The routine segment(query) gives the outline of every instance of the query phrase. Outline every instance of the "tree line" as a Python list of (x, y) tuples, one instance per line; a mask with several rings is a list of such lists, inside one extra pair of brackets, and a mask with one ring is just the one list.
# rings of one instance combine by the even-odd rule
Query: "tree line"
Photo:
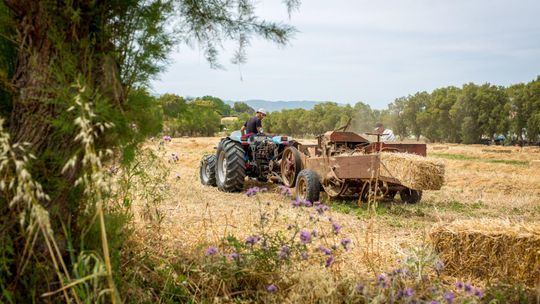
[[(533, 81), (512, 85), (508, 87), (493, 85), (488, 83), (480, 85), (472, 83), (465, 84), (460, 87), (450, 86), (436, 89), (429, 93), (424, 91), (407, 96), (397, 98), (383, 110), (373, 109), (365, 103), (359, 102), (353, 105), (341, 105), (334, 102), (325, 102), (318, 104), (311, 110), (301, 109), (288, 109), (269, 113), (263, 122), (264, 132), (284, 134), (298, 137), (313, 136), (344, 126), (351, 118), (350, 130), (361, 133), (372, 131), (376, 122), (382, 122), (402, 139), (408, 138), (425, 139), (432, 142), (477, 143), (502, 137), (507, 142), (529, 142), (536, 143), (540, 141), (540, 76)], [(175, 95), (166, 94), (160, 98), (165, 114), (165, 123), (174, 134), (193, 136), (210, 136), (219, 131), (228, 131), (237, 130), (255, 111), (243, 102), (236, 102), (233, 107), (226, 104), (219, 98), (208, 96), (187, 100)], [(225, 124), (220, 123), (222, 116), (237, 116), (238, 120)]]

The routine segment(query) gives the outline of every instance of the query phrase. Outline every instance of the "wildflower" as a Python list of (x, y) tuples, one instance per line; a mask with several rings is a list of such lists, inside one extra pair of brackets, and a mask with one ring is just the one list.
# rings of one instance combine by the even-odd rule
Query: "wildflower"
[(249, 197), (256, 195), (257, 193), (261, 191), (261, 189), (259, 187), (255, 186), (250, 188), (246, 191), (245, 195), (246, 194)]
[(205, 255), (215, 255), (218, 251), (219, 250), (215, 247), (212, 246), (210, 247), (206, 250)]
[(316, 210), (319, 214), (323, 214), (325, 211), (329, 210), (329, 207), (323, 204), (318, 204), (320, 205), (316, 206)]
[(301, 257), (303, 260), (307, 260), (309, 258), (309, 254), (307, 252), (303, 252), (301, 253)]
[(439, 304), (439, 302), (435, 300), (433, 300), (429, 303), (432, 304)]
[(400, 274), (404, 271), (400, 268), (398, 268), (392, 271), (392, 275), (395, 275)]
[(246, 244), (248, 244), (252, 246), (256, 244), (260, 239), (260, 237), (256, 235), (252, 235), (254, 236), (248, 236), (246, 239)]
[(167, 135), (165, 136), (163, 136), (163, 140), (166, 142), (168, 142), (172, 141), (172, 137)]
[(291, 203), (292, 207), (299, 207), (301, 205), (301, 201), (297, 199), (295, 201), (294, 199)]
[(278, 254), (281, 259), (288, 259), (291, 253), (291, 249), (287, 246), (282, 246)]
[(330, 255), (326, 261), (325, 263), (325, 267), (329, 267), (333, 264), (334, 260), (334, 259), (333, 255)]
[(455, 297), (454, 293), (450, 292), (446, 292), (443, 297), (446, 301), (449, 304), (453, 303)]
[(292, 189), (288, 187), (281, 185), (278, 186), (278, 187), (281, 193), (281, 195), (286, 196), (292, 196)]
[(347, 250), (350, 248), (348, 247), (351, 243), (351, 239), (347, 238), (345, 238), (341, 240), (341, 244), (345, 250)]
[(303, 200), (303, 205), (306, 207), (312, 207), (313, 203), (308, 200)]
[(444, 264), (441, 260), (437, 260), (437, 261), (434, 266), (435, 269), (437, 273), (441, 272), (444, 268)]
[(332, 253), (333, 252), (329, 249), (321, 245), (318, 248), (320, 251), (327, 255), (331, 255)]
[(356, 285), (355, 291), (358, 293), (363, 293), (364, 289), (364, 285), (363, 285), (359, 283), (359, 284)]
[(171, 159), (174, 163), (175, 162), (179, 161), (179, 155), (177, 153), (173, 152), (172, 154), (171, 152)]
[(274, 293), (278, 291), (278, 287), (276, 285), (272, 284), (268, 286), (267, 287), (267, 291), (270, 293)]
[(385, 275), (384, 274), (380, 274), (377, 278), (379, 286), (385, 288), (387, 287), (387, 279)]
[(403, 293), (403, 294), (405, 297), (409, 297), (413, 296), (414, 292), (412, 288), (409, 287), (405, 289)]
[(341, 225), (340, 225), (337, 223), (333, 222), (332, 225), (333, 230), (334, 234), (337, 234), (335, 235), (339, 234), (339, 233), (341, 229)]
[(318, 206), (322, 203), (319, 201), (315, 201), (314, 203), (313, 201), (313, 206)]
[(240, 256), (238, 253), (234, 252), (230, 254), (229, 257), (234, 260), (239, 260)]
[(303, 230), (305, 231), (301, 231), (300, 235), (300, 239), (303, 244), (307, 244), (311, 242), (312, 238), (311, 239), (311, 234), (307, 231)]
[(456, 288), (461, 289), (463, 289), (463, 282), (459, 281), (455, 284)]
[(482, 297), (483, 299), (484, 295), (482, 291), (478, 288), (476, 288), (474, 293), (475, 295), (476, 296), (481, 299)]
[(471, 293), (472, 292), (472, 288), (471, 284), (467, 283), (464, 285), (464, 289), (467, 293)]
[(108, 170), (108, 172), (110, 175), (114, 175), (118, 172), (119, 168), (116, 166), (115, 165), (111, 166)]

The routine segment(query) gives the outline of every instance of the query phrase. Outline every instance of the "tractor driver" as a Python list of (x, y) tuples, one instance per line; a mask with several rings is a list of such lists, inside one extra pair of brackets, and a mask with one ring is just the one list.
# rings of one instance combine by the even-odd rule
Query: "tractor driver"
[(266, 115), (266, 110), (262, 108), (261, 108), (256, 112), (255, 116), (251, 117), (241, 128), (241, 132), (242, 136), (254, 134), (262, 133), (263, 129), (262, 128), (262, 120)]

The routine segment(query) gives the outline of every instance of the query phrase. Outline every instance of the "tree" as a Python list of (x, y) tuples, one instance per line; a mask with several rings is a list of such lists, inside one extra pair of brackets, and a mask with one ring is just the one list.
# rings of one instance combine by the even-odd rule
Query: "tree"
[(233, 111), (237, 113), (238, 114), (243, 113), (254, 114), (255, 112), (255, 110), (246, 103), (244, 102), (235, 102), (233, 106)]
[[(2, 114), (9, 116), (7, 127), (12, 143), (28, 143), (30, 152), (38, 158), (27, 163), (29, 172), (42, 186), (51, 199), (38, 202), (49, 211), (55, 237), (59, 239), (61, 253), (66, 253), (67, 239), (69, 235), (73, 244), (79, 244), (83, 214), (91, 200), (84, 200), (81, 195), (84, 185), (74, 183), (84, 172), (80, 145), (76, 140), (79, 131), (74, 122), (83, 112), (69, 111), (77, 98), (82, 98), (95, 114), (91, 118), (93, 123), (114, 122), (114, 129), (102, 134), (95, 143), (97, 149), (133, 147), (137, 132), (129, 126), (138, 115), (130, 115), (129, 111), (142, 111), (137, 105), (145, 104), (146, 98), (140, 89), (161, 70), (171, 48), (175, 42), (198, 44), (213, 67), (219, 67), (218, 56), (225, 40), (237, 41), (238, 46), (233, 59), (238, 65), (246, 62), (246, 47), (255, 35), (280, 44), (286, 44), (295, 31), (292, 26), (260, 19), (255, 14), (255, 1), (245, 0), (232, 1), (222, 0), (161, 0), (67, 1), (3, 0), (0, 16), (9, 18), (8, 22), (1, 22), (8, 27), (2, 30), (3, 38), (13, 41), (16, 54), (12, 71), (3, 74), (10, 82), (2, 88), (9, 87), (11, 106), (2, 108)], [(22, 276), (10, 285), (10, 291), (33, 290), (13, 296), (16, 302), (32, 302), (28, 297), (56, 287), (50, 286), (53, 264), (39, 255), (33, 262), (40, 265), (41, 273), (24, 284)], [(16, 236), (23, 235), (16, 221), (3, 219), (17, 219), (22, 207), (4, 208), (14, 195), (9, 193), (0, 198), (0, 230)], [(25, 242), (24, 238), (16, 237), (12, 240), (17, 252), (21, 252)], [(63, 170), (65, 160), (79, 154), (70, 170)], [(299, 0), (287, 0), (286, 4), (289, 12), (299, 6)], [(19, 256), (11, 254), (13, 270), (22, 264)], [(209, 115), (211, 111), (194, 107)], [(76, 257), (78, 248), (73, 248), (72, 254)]]

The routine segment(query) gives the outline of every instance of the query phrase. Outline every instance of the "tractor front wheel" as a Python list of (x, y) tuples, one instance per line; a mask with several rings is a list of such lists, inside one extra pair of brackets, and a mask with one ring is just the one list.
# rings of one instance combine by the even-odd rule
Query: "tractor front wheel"
[(216, 169), (215, 171), (216, 163), (216, 155), (205, 155), (201, 161), (200, 170), (200, 179), (202, 184), (208, 186), (216, 186)]
[(225, 138), (219, 144), (216, 155), (217, 159), (216, 170), (216, 179), (218, 190), (226, 192), (237, 192), (242, 190), (244, 185), (244, 180), (246, 175), (245, 168), (244, 150), (240, 144), (230, 139)]
[(420, 201), (422, 197), (422, 191), (418, 190), (409, 189), (405, 189), (400, 191), (400, 196), (402, 201), (409, 204), (414, 204)]
[(318, 175), (314, 171), (307, 169), (303, 169), (298, 175), (296, 182), (296, 195), (297, 199), (306, 200), (313, 202), (318, 201), (320, 196), (320, 183)]

